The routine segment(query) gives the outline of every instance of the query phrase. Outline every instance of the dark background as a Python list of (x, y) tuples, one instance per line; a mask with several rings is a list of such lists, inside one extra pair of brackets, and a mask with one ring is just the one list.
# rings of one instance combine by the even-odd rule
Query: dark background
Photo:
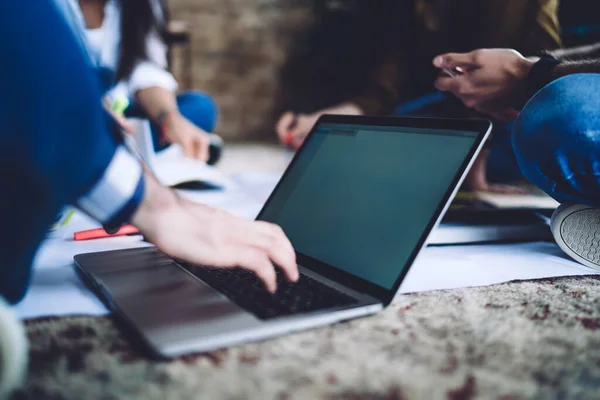
[(567, 47), (600, 41), (600, 1), (596, 0), (562, 0), (560, 8), (560, 19), (563, 31), (564, 46)]

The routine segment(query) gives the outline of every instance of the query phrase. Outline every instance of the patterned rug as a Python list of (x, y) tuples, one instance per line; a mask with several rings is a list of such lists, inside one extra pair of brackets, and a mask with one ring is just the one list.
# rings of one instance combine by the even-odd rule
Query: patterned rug
[(77, 317), (29, 321), (27, 328), (31, 343), (31, 362), (28, 386), (15, 399), (279, 399), (401, 399), (424, 398), (462, 399), (481, 398), (509, 400), (527, 398), (600, 399), (600, 276), (509, 283), (487, 287), (422, 293), (400, 296), (393, 305), (378, 315), (270, 340), (167, 361), (154, 361), (123, 337), (110, 318)]

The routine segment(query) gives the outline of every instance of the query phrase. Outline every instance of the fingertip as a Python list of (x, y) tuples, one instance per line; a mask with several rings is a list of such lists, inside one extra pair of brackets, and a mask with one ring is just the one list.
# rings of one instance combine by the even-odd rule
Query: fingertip
[(287, 281), (292, 282), (296, 282), (299, 280), (300, 276), (298, 268), (296, 264), (295, 263), (291, 263), (285, 267), (284, 267), (280, 265), (279, 267), (284, 273)]
[(434, 58), (433, 62), (434, 66), (439, 67), (437, 68), (442, 68), (444, 64), (444, 57), (442, 56), (438, 56)]
[(446, 91), (446, 86), (444, 85), (443, 78), (437, 78), (434, 82), (434, 87), (439, 90), (442, 91)]
[(188, 145), (182, 145), (183, 149), (184, 157), (189, 158), (194, 158), (194, 154), (193, 153), (190, 149)]
[(269, 267), (266, 271), (264, 275), (264, 279), (267, 290), (272, 293), (275, 293), (277, 289), (277, 274), (276, 274), (274, 265), (269, 262)]
[(209, 157), (209, 153), (208, 149), (204, 149), (206, 150), (201, 150), (198, 155), (198, 158), (203, 161), (206, 162), (208, 161)]
[(253, 269), (254, 274), (258, 277), (268, 292), (273, 293), (277, 290), (277, 278), (276, 274), (272, 265), (271, 265), (268, 270), (266, 266), (264, 266), (259, 269)]
[(277, 290), (277, 284), (275, 280), (267, 284), (267, 289), (270, 293), (274, 294)]

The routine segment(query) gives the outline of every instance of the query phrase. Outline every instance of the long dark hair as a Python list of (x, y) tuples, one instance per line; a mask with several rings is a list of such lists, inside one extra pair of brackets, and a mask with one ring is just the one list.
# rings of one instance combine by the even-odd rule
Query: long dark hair
[(279, 98), (275, 114), (288, 108), (300, 112), (311, 112), (336, 104), (362, 93), (374, 66), (380, 64), (407, 35), (412, 29), (412, 2), (403, 0), (311, 0), (311, 23), (295, 36), (288, 49), (285, 63), (280, 72)]
[(155, 15), (153, 7), (153, 0), (118, 0), (118, 5), (121, 11), (121, 43), (119, 53), (119, 61), (116, 73), (116, 77), (117, 81), (130, 77), (136, 64), (140, 61), (148, 58), (146, 46), (146, 41), (148, 34), (155, 29), (164, 39), (165, 33), (165, 27), (169, 17), (167, 8), (162, 0), (158, 0), (162, 10), (162, 19)]

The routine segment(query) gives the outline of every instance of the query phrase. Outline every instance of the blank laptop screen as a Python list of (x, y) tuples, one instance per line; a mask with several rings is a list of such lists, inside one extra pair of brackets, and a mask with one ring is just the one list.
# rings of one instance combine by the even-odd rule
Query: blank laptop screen
[(308, 141), (262, 212), (260, 219), (275, 223), (281, 226), (298, 252), (390, 290), (406, 266), (411, 254), (431, 220), (478, 137), (478, 132), (321, 123)]

